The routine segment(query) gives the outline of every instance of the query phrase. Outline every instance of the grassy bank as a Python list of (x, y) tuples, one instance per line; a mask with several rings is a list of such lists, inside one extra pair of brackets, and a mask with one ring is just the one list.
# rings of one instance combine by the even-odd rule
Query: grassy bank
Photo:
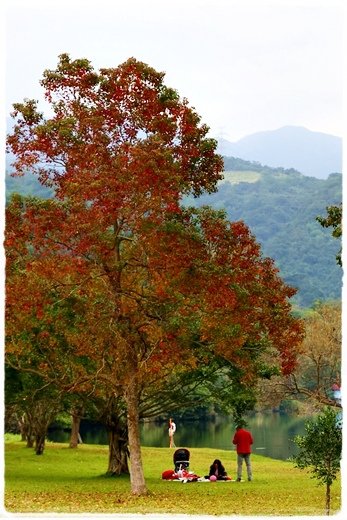
[[(227, 515), (324, 515), (325, 488), (319, 485), (305, 472), (294, 468), (292, 463), (272, 459), (253, 454), (252, 459), (254, 478), (253, 482), (183, 483), (160, 480), (162, 471), (173, 468), (172, 458), (174, 449), (143, 447), (143, 465), (149, 493), (146, 497), (135, 497), (131, 495), (129, 477), (124, 476), (113, 478), (104, 476), (107, 466), (108, 447), (95, 445), (82, 445), (73, 450), (62, 444), (48, 443), (44, 455), (39, 456), (16, 440), (6, 440), (5, 445), (5, 507), (8, 512), (15, 513), (153, 513)], [(189, 468), (201, 476), (206, 474), (210, 465), (215, 458), (221, 459), (231, 477), (235, 479), (236, 461), (236, 452), (203, 448), (192, 448)], [(340, 480), (332, 485), (332, 513), (339, 511), (341, 497)]]

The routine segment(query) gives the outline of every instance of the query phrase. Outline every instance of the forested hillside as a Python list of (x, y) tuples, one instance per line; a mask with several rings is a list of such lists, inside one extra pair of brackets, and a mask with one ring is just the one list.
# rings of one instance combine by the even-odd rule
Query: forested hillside
[(45, 187), (40, 184), (35, 176), (29, 173), (22, 177), (12, 177), (6, 173), (5, 181), (6, 187), (6, 200), (7, 202), (12, 193), (19, 193), (23, 195), (30, 196), (34, 196), (42, 198), (49, 198), (53, 196), (53, 191)]
[[(230, 220), (244, 220), (262, 246), (263, 254), (274, 259), (285, 281), (299, 289), (294, 302), (302, 307), (311, 306), (316, 300), (339, 299), (341, 294), (342, 270), (336, 263), (335, 256), (340, 246), (339, 242), (331, 236), (331, 230), (323, 228), (316, 220), (316, 216), (324, 216), (328, 205), (340, 204), (342, 197), (342, 174), (332, 174), (325, 180), (305, 176), (294, 170), (286, 170), (282, 168), (270, 168), (257, 163), (229, 157), (225, 157), (225, 179), (220, 183), (218, 192), (212, 195), (187, 200), (189, 204), (204, 205), (208, 204), (216, 208), (225, 208)], [(23, 178), (13, 178), (6, 175), (6, 192), (7, 198), (14, 192), (42, 197), (51, 197), (51, 191), (42, 187), (29, 173)]]
[(286, 282), (299, 289), (294, 299), (298, 305), (304, 307), (312, 305), (316, 300), (341, 299), (342, 270), (336, 263), (335, 256), (341, 244), (331, 236), (331, 230), (323, 228), (316, 220), (316, 216), (325, 215), (327, 206), (340, 204), (342, 199), (342, 174), (333, 173), (325, 180), (305, 176), (294, 170), (275, 169), (239, 159), (225, 158), (225, 180), (221, 182), (217, 193), (201, 197), (197, 200), (190, 199), (189, 204), (210, 205), (216, 208), (225, 208), (230, 220), (243, 220), (251, 229), (262, 247), (264, 255), (272, 257)]

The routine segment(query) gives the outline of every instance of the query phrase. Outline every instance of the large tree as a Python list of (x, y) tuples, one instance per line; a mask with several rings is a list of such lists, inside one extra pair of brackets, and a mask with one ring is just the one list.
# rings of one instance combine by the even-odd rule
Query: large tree
[[(42, 184), (53, 187), (57, 198), (68, 202), (68, 211), (49, 215), (54, 220), (64, 218), (66, 240), (60, 246), (76, 256), (96, 263), (107, 278), (115, 298), (115, 320), (123, 325), (123, 347), (130, 352), (137, 352), (131, 337), (135, 325), (128, 317), (132, 296), (126, 298), (122, 289), (122, 271), (128, 262), (123, 254), (123, 244), (130, 239), (141, 245), (143, 225), (157, 225), (168, 212), (176, 211), (182, 194), (189, 192), (199, 194), (204, 190), (213, 191), (221, 175), (222, 159), (215, 154), (216, 142), (205, 137), (209, 129), (200, 123), (200, 118), (185, 100), (181, 101), (176, 91), (164, 86), (163, 75), (145, 64), (131, 59), (114, 69), (103, 69), (96, 73), (87, 59), (72, 60), (65, 54), (60, 57), (57, 69), (46, 71), (42, 83), (47, 101), (51, 103), (54, 115), (47, 120), (38, 112), (36, 102), (29, 100), (14, 106), (16, 122), (13, 135), (8, 138), (9, 147), (16, 156), (14, 167), (17, 174), (29, 169), (38, 175)], [(129, 434), (132, 451), (132, 488), (134, 493), (141, 493), (145, 490), (140, 458), (137, 403), (139, 391), (139, 383), (136, 376), (137, 354), (127, 364), (132, 366), (124, 383), (124, 394), (128, 407)]]
[[(38, 112), (36, 102), (30, 100), (14, 106), (15, 126), (7, 144), (16, 157), (14, 166), (17, 176), (29, 169), (38, 175), (40, 182), (55, 189), (55, 200), (18, 202), (8, 208), (6, 244), (9, 252), (14, 295), (20, 284), (22, 273), (15, 269), (18, 255), (29, 256), (25, 270), (33, 284), (40, 278), (51, 287), (49, 291), (39, 291), (34, 318), (46, 323), (55, 319), (54, 333), (45, 338), (52, 356), (56, 356), (55, 345), (64, 343), (72, 361), (65, 373), (66, 378), (74, 372), (74, 385), (95, 385), (101, 380), (125, 401), (131, 460), (131, 484), (134, 495), (146, 492), (141, 459), (139, 428), (140, 404), (146, 396), (164, 387), (163, 378), (193, 369), (202, 360), (207, 364), (210, 356), (217, 355), (238, 366), (244, 380), (252, 384), (263, 368), (264, 353), (271, 351), (276, 362), (284, 372), (290, 372), (295, 364), (296, 349), (301, 337), (301, 324), (291, 316), (288, 300), (295, 292), (281, 281), (271, 260), (261, 258), (260, 249), (244, 224), (227, 222), (224, 215), (205, 208), (200, 211), (183, 209), (180, 203), (183, 195), (214, 191), (222, 170), (222, 159), (215, 154), (216, 142), (206, 137), (208, 130), (194, 110), (172, 90), (163, 84), (163, 74), (132, 58), (115, 69), (103, 69), (96, 73), (87, 60), (72, 60), (63, 54), (55, 71), (45, 71), (42, 83), (54, 114), (47, 120)], [(70, 303), (80, 310), (66, 331), (64, 325)], [(12, 315), (18, 301), (8, 293), (8, 310)], [(56, 293), (61, 293), (60, 301), (69, 301), (68, 307), (54, 304)], [(11, 336), (12, 354), (17, 349), (15, 327)], [(21, 317), (30, 314), (22, 308)], [(53, 362), (47, 369), (57, 369)], [(61, 367), (67, 360), (60, 359)]]
[[(205, 397), (212, 394), (209, 383), (218, 373), (222, 377), (225, 395), (227, 380), (230, 396), (223, 400), (233, 402), (235, 412), (245, 411), (245, 404), (237, 396), (252, 388), (257, 378), (271, 374), (277, 368), (288, 374), (294, 367), (296, 348), (301, 335), (300, 323), (291, 316), (287, 299), (293, 292), (278, 277), (272, 261), (261, 258), (259, 247), (243, 223), (228, 224), (222, 213), (205, 208), (201, 210), (182, 210), (182, 214), (157, 227), (156, 240), (147, 242), (146, 255), (136, 262), (129, 270), (123, 269), (122, 293), (129, 299), (128, 317), (133, 329), (124, 329), (123, 321), (115, 318), (117, 303), (107, 276), (97, 263), (69, 256), (67, 249), (53, 246), (62, 243), (62, 232), (59, 226), (50, 224), (49, 233), (46, 222), (51, 223), (57, 205), (62, 212), (61, 204), (54, 201), (26, 200), (16, 196), (7, 208), (6, 246), (8, 259), (7, 306), (8, 362), (22, 370), (41, 373), (51, 382), (59, 383), (66, 391), (91, 393), (100, 398), (103, 393), (112, 393), (120, 398), (132, 367), (126, 358), (135, 359), (139, 387), (138, 402), (138, 416), (147, 417), (165, 412), (165, 407), (183, 407), (193, 402), (195, 386), (205, 387)], [(125, 339), (130, 331), (134, 347), (129, 350)], [(118, 452), (116, 459), (124, 461), (124, 454)], [(133, 240), (127, 240), (128, 248), (133, 249)], [(116, 453), (116, 447), (110, 444), (110, 453)], [(206, 367), (201, 373), (196, 367)]]

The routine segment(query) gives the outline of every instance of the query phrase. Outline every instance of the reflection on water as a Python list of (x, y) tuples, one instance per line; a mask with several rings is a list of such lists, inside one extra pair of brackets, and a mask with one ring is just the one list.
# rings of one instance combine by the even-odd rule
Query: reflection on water
[[(276, 413), (256, 414), (248, 418), (248, 428), (252, 433), (254, 439), (253, 452), (278, 459), (285, 460), (294, 454), (296, 447), (293, 441), (294, 435), (303, 434), (305, 419)], [(176, 420), (177, 429), (175, 436), (175, 444), (179, 447), (206, 447), (222, 449), (234, 449), (232, 439), (235, 429), (233, 422), (225, 418), (219, 418), (215, 421), (178, 424)], [(166, 425), (158, 425), (151, 423), (145, 423), (142, 428), (142, 445), (147, 446), (168, 446), (168, 437)]]
[[(296, 447), (293, 442), (293, 438), (304, 433), (305, 418), (275, 413), (263, 414), (258, 413), (248, 417), (248, 427), (252, 432), (254, 439), (253, 452), (277, 459), (286, 460), (295, 453)], [(215, 421), (208, 421), (181, 423), (176, 420), (177, 430), (175, 434), (175, 443), (177, 447), (185, 447), (189, 448), (200, 447), (205, 447), (221, 449), (234, 449), (232, 442), (235, 426), (228, 418), (218, 417)], [(151, 422), (141, 424), (141, 442), (143, 446), (162, 447), (169, 446), (167, 423), (158, 424)], [(82, 421), (80, 432), (84, 443), (89, 444), (108, 444), (107, 432), (103, 426)], [(70, 432), (61, 430), (54, 430), (49, 432), (48, 439), (55, 442), (69, 443)]]

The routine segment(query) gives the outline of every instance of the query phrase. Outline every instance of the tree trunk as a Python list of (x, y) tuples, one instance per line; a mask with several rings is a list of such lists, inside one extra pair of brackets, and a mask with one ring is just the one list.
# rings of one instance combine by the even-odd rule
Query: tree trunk
[(329, 483), (327, 483), (326, 490), (326, 515), (329, 516), (330, 514), (330, 501), (331, 497), (330, 488), (331, 487)]
[(25, 415), (22, 415), (18, 420), (18, 426), (20, 431), (21, 437), (21, 441), (27, 441), (27, 427), (25, 419)]
[(35, 451), (36, 455), (42, 455), (44, 451), (45, 443), (45, 434), (38, 434), (36, 435), (35, 444)]
[(27, 439), (26, 447), (31, 448), (33, 448), (34, 444), (34, 439), (32, 435), (28, 434), (27, 435), (26, 439)]
[(129, 474), (128, 459), (128, 455), (127, 440), (128, 439), (124, 438), (123, 432), (119, 433), (115, 428), (110, 428), (108, 433), (109, 443), (109, 457), (107, 474), (114, 475)]
[(26, 441), (26, 446), (31, 449), (34, 445), (34, 437), (31, 425), (27, 415), (23, 414), (18, 420), (18, 424), (20, 431), (21, 437), (21, 441)]
[(143, 470), (141, 453), (139, 420), (138, 399), (138, 387), (135, 373), (129, 383), (125, 393), (125, 399), (127, 406), (127, 418), (129, 442), (130, 460), (130, 470), (131, 490), (134, 495), (143, 495), (147, 494), (147, 490)]
[(34, 441), (35, 437), (34, 430), (32, 426), (31, 422), (28, 421), (25, 426), (24, 430), (22, 431), (25, 433), (26, 441), (27, 441), (26, 445), (28, 448), (32, 448), (34, 445)]
[(79, 431), (80, 427), (81, 418), (81, 414), (79, 410), (73, 410), (71, 413), (72, 424), (71, 425), (71, 433), (69, 447), (72, 448), (77, 448), (79, 443), (80, 437)]

